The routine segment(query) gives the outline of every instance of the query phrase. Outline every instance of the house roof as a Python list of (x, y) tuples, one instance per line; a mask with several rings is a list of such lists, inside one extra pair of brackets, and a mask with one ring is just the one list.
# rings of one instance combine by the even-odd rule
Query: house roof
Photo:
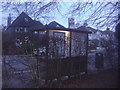
[(35, 29), (29, 28), (34, 31), (38, 31), (51, 30), (59, 30), (57, 31), (61, 30), (66, 31), (77, 32), (90, 33), (92, 33), (90, 31), (81, 29), (76, 29), (66, 28), (54, 27), (50, 27), (49, 25), (45, 25), (44, 28), (40, 29), (42, 28), (33, 28)]
[[(102, 30), (97, 30), (91, 27), (86, 27), (82, 26), (82, 28), (87, 28), (86, 29), (86, 30), (91, 31), (89, 32), (95, 33), (99, 31), (100, 32), (102, 33), (100, 34), (107, 34), (111, 35), (115, 32), (109, 30), (101, 31)], [(80, 28), (79, 26), (78, 30)], [(85, 29), (84, 29), (84, 30), (85, 30)]]
[(76, 29), (80, 30), (90, 32), (92, 31), (87, 28), (88, 27), (83, 26), (81, 26)]
[(38, 21), (34, 20), (27, 15), (26, 13), (22, 12), (13, 22), (9, 27), (28, 27), (29, 30), (34, 30), (38, 31), (43, 30), (62, 30), (67, 31), (82, 32), (89, 33), (91, 32), (87, 30), (83, 30), (87, 28), (82, 28), (82, 27), (78, 29), (65, 28), (65, 27), (55, 21), (50, 22), (48, 25), (44, 25)]
[(47, 27), (54, 28), (65, 28), (65, 27), (55, 21), (50, 22), (47, 26)]
[(107, 34), (111, 35), (115, 32), (108, 30), (102, 31), (103, 34)]
[(22, 12), (13, 22), (9, 27), (36, 27), (41, 26), (42, 28), (43, 24), (38, 21), (36, 21), (29, 17), (26, 13)]
[(88, 31), (93, 32), (91, 33), (95, 33), (99, 30), (97, 30), (91, 27), (86, 27)]

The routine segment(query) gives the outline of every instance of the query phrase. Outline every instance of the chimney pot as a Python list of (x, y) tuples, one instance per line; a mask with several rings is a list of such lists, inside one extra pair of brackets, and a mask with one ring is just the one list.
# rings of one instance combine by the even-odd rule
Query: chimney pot
[(7, 26), (8, 28), (11, 23), (11, 14), (9, 14), (7, 21)]

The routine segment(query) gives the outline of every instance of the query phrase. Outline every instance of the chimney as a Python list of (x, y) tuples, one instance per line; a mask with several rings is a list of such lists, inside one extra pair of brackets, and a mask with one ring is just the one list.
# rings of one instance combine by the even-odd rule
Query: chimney
[(75, 28), (74, 18), (68, 18), (68, 28)]
[(8, 28), (11, 23), (11, 15), (10, 13), (7, 19), (7, 26)]
[(75, 28), (79, 28), (81, 26), (80, 23), (76, 23), (75, 26)]
[(88, 26), (87, 22), (86, 22), (82, 25), (86, 27), (87, 26)]
[(87, 27), (88, 26), (87, 21), (86, 19), (83, 24), (83, 26)]

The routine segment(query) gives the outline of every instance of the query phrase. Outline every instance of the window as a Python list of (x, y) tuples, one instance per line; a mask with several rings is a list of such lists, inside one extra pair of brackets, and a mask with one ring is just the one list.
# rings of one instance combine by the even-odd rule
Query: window
[(34, 31), (34, 34), (38, 34), (38, 32), (36, 31)]
[(21, 27), (17, 27), (19, 28), (16, 28), (15, 32), (24, 33), (22, 32), (27, 32), (27, 28), (25, 27), (26, 28)]
[(28, 22), (28, 18), (24, 18), (25, 21)]
[(27, 32), (27, 28), (25, 26), (24, 31), (25, 32)]
[(20, 39), (18, 38), (16, 38), (16, 41), (20, 41)]
[(20, 32), (20, 29), (18, 28), (16, 28), (15, 32)]
[(58, 56), (64, 56), (65, 54), (65, 33), (63, 32), (54, 32), (53, 34), (55, 39), (54, 46), (54, 51), (57, 57)]
[(61, 27), (58, 25), (56, 25), (56, 27)]
[(39, 34), (43, 35), (47, 32), (44, 31), (40, 31), (42, 32), (39, 32)]
[(23, 32), (23, 28), (21, 26), (20, 28), (20, 32)]

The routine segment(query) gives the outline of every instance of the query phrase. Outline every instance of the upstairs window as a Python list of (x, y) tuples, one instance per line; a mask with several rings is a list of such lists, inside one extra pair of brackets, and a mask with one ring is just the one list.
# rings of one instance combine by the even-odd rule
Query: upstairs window
[(24, 33), (22, 32), (27, 32), (27, 28), (25, 27), (26, 28), (20, 27), (18, 28), (16, 28), (15, 32)]
[(24, 18), (25, 21), (28, 22), (28, 18)]
[(20, 28), (16, 28), (15, 32), (20, 32)]
[(22, 27), (20, 27), (20, 32), (24, 32), (24, 28)]
[(61, 27), (58, 25), (56, 25), (56, 27)]
[(28, 32), (26, 26), (24, 29), (24, 32)]

